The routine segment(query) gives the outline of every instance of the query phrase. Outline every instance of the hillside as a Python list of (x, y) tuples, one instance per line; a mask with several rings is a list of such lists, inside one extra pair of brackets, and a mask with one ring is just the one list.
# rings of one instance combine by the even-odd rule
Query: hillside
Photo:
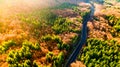
[[(57, 6), (56, 7), (44, 8), (34, 6), (34, 8), (28, 4), (23, 4), (23, 6), (27, 6), (23, 8), (18, 4), (12, 5), (17, 2), (10, 2), (4, 2), (10, 5), (8, 6), (6, 6), (1, 4), (3, 7), (0, 8), (1, 9), (0, 20), (0, 63), (0, 67), (47, 67), (56, 67), (60, 66), (65, 62), (66, 58), (71, 50), (69, 49), (73, 49), (74, 43), (76, 42), (78, 35), (79, 34), (80, 34), (82, 22), (82, 13), (83, 15), (86, 13), (79, 10), (77, 13), (74, 8), (78, 8), (78, 6), (73, 4), (68, 3), (64, 3)], [(21, 4), (23, 3), (21, 2), (20, 2)]]
[(92, 21), (88, 22), (88, 37), (87, 42), (83, 48), (79, 56), (78, 57), (78, 61), (77, 59), (76, 63), (72, 63), (71, 66), (74, 67), (78, 66), (80, 67), (81, 64), (85, 64), (85, 66), (83, 66), (83, 67), (87, 66), (85, 67), (119, 67), (120, 65), (120, 57), (119, 59), (120, 55), (119, 51), (120, 45), (120, 41), (119, 34), (120, 36), (119, 29), (120, 29), (119, 22), (119, 17), (120, 19), (119, 13), (120, 15), (119, 10), (120, 12), (119, 7), (119, 3), (112, 2), (111, 5), (108, 6), (107, 4), (101, 5), (95, 4), (96, 6), (95, 5), (96, 10), (94, 14), (94, 17)]
[[(92, 0), (92, 4), (94, 5), (94, 8), (91, 8), (91, 3), (89, 3), (89, 1), (85, 0), (86, 1), (82, 0), (75, 1), (73, 0), (69, 1), (69, 3), (64, 0), (58, 1), (45, 0), (45, 2), (44, 2), (37, 0), (35, 1), (31, 0), (22, 0), (24, 1), (18, 0), (13, 1), (11, 0), (0, 0), (0, 67), (62, 67), (66, 64), (68, 59), (79, 44), (78, 44), (81, 39), (82, 35), (82, 31), (84, 20), (89, 19), (89, 18), (83, 18), (86, 16), (90, 14), (91, 19), (87, 22), (87, 33), (83, 33), (83, 34), (87, 34), (87, 40), (80, 51), (80, 52), (75, 62), (71, 63), (70, 67), (119, 67), (120, 65), (120, 9), (120, 5), (117, 1), (112, 2), (106, 0), (105, 2), (101, 1)], [(94, 15), (91, 15), (92, 14), (91, 10), (94, 9)], [(84, 2), (88, 2), (88, 3), (84, 3)]]

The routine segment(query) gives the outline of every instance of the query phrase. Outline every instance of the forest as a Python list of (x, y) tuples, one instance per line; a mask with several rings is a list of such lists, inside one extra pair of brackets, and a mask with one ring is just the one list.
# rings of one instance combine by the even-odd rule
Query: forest
[[(87, 0), (51, 0), (47, 0), (43, 1), (39, 0), (33, 1), (35, 0), (14, 0), (16, 1), (8, 0), (0, 0), (0, 67), (120, 67), (120, 5), (119, 0)], [(83, 39), (85, 39), (84, 44), (80, 44), (82, 40)], [(74, 51), (76, 50), (80, 53), (76, 55)], [(80, 49), (76, 49), (80, 45), (83, 47)], [(75, 61), (69, 63), (70, 59), (74, 60)], [(82, 36), (85, 34), (86, 38)], [(67, 62), (69, 64), (66, 66)], [(84, 25), (85, 23), (86, 21), (86, 25)], [(87, 31), (84, 33), (82, 32)], [(69, 57), (74, 56), (71, 58)]]

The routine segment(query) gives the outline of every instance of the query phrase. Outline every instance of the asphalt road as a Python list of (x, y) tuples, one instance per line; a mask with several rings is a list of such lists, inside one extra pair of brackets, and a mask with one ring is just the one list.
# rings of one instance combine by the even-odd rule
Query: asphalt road
[(69, 67), (70, 64), (75, 61), (77, 57), (80, 52), (80, 50), (81, 50), (83, 45), (86, 43), (87, 35), (87, 22), (92, 19), (90, 18), (94, 15), (91, 14), (95, 11), (93, 9), (94, 5), (92, 3), (91, 5), (91, 9), (90, 13), (83, 17), (83, 23), (82, 28), (81, 37), (80, 41), (79, 41), (77, 46), (68, 59), (65, 65), (63, 66), (65, 67)]

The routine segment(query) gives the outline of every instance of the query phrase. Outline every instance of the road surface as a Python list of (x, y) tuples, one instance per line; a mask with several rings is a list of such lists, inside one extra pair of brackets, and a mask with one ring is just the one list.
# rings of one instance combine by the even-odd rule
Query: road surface
[(90, 13), (85, 15), (83, 18), (83, 23), (82, 27), (81, 38), (77, 46), (68, 59), (64, 67), (69, 67), (70, 64), (75, 61), (77, 57), (80, 52), (80, 50), (81, 50), (83, 45), (86, 43), (87, 35), (87, 22), (92, 19), (90, 18), (93, 17), (94, 11), (93, 9), (94, 5), (92, 3), (91, 6)]

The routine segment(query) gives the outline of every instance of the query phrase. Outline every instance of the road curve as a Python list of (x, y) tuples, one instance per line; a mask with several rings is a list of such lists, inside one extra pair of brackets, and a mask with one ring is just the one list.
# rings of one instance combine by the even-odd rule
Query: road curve
[(94, 5), (92, 4), (91, 3), (90, 12), (91, 13), (86, 14), (83, 18), (83, 22), (81, 35), (81, 39), (78, 43), (78, 44), (75, 49), (70, 56), (67, 61), (65, 65), (63, 66), (65, 67), (69, 67), (70, 64), (75, 61), (78, 55), (79, 54), (82, 47), (86, 42), (87, 36), (87, 23), (90, 19), (91, 21), (91, 18), (93, 15), (94, 10), (93, 9)]

